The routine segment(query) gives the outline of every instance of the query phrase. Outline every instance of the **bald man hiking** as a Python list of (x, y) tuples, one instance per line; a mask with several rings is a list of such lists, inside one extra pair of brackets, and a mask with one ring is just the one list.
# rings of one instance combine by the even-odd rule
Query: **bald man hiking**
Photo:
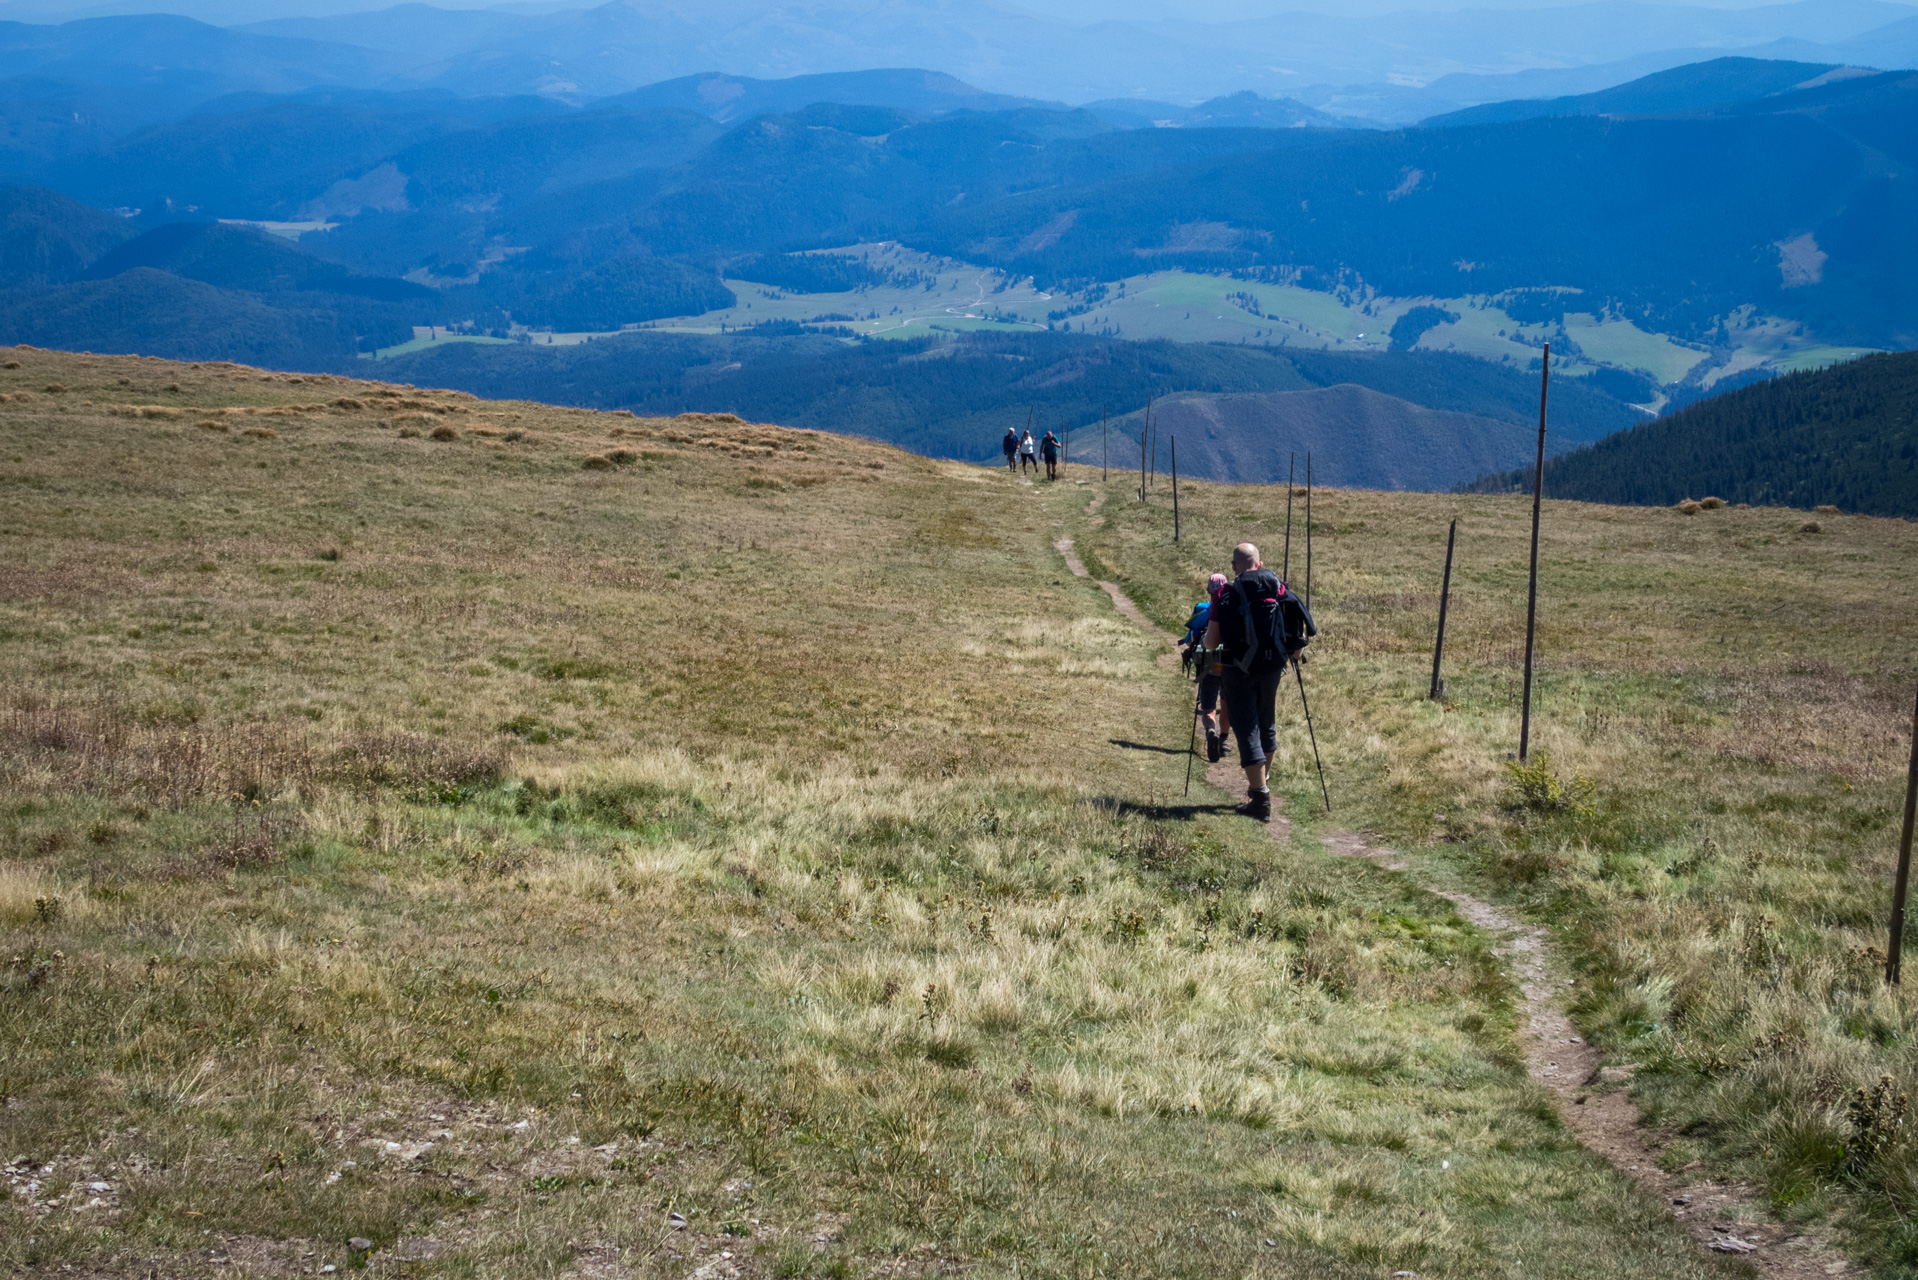
[(1211, 609), (1204, 642), (1207, 648), (1223, 648), (1221, 695), (1231, 727), (1238, 739), (1241, 765), (1248, 781), (1248, 798), (1235, 811), (1263, 822), (1271, 819), (1268, 767), (1276, 748), (1276, 701), (1278, 688), (1288, 666), (1317, 630), (1303, 604), (1277, 576), (1264, 568), (1257, 546), (1244, 542), (1234, 549), (1231, 562), (1236, 578), (1221, 591)]

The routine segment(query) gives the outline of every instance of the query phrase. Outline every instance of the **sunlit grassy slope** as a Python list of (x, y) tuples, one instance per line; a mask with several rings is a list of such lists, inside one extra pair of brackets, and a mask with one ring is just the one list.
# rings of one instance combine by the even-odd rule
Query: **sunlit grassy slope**
[[(1554, 929), (1575, 958), (1573, 1011), (1613, 1062), (1639, 1065), (1635, 1089), (1673, 1168), (1753, 1179), (1787, 1222), (1842, 1224), (1857, 1250), (1899, 1276), (1918, 1273), (1918, 1144), (1896, 1098), (1918, 1084), (1912, 988), (1887, 993), (1881, 977), (1918, 669), (1918, 595), (1911, 576), (1918, 534), (1909, 522), (1763, 508), (1647, 509), (1546, 502), (1541, 551), (1539, 681), (1532, 744), (1553, 775), (1594, 784), (1589, 803), (1527, 809), (1504, 760), (1517, 747), (1530, 499), (1320, 491), (1314, 495), (1313, 605), (1324, 631), (1308, 673), (1340, 821), (1375, 830), (1409, 851), (1419, 875), (1494, 892)], [(1081, 548), (1164, 622), (1181, 614), (1196, 578), (1223, 565), (1225, 547), (1251, 532), (1280, 561), (1285, 492), (1204, 484), (1181, 491), (1182, 544), (1174, 548), (1168, 495), (1112, 502)], [(1460, 519), (1442, 703), (1426, 701), (1447, 523)], [(1309, 750), (1293, 738), (1285, 778), (1297, 809), (1315, 794)], [(1295, 582), (1303, 578), (1302, 519), (1291, 549)], [(1894, 1082), (1882, 1106), (1868, 1096), (1885, 1074)]]
[[(712, 418), (645, 420), (239, 368), (7, 351), (0, 428), (0, 1148), (11, 1192), (0, 1205), (0, 1269), (9, 1274), (292, 1274), (360, 1265), (443, 1276), (898, 1275), (1685, 1276), (1715, 1273), (1641, 1194), (1570, 1140), (1516, 1062), (1511, 991), (1483, 937), (1411, 882), (1319, 852), (1301, 799), (1294, 846), (1282, 849), (1199, 785), (1180, 798), (1189, 692), (1095, 587), (1065, 575), (1050, 544), (1089, 497), (1076, 481), (1052, 491), (860, 442)], [(1364, 570), (1352, 540), (1383, 538), (1400, 509), (1357, 495), (1332, 502), (1323, 581), (1336, 633), (1318, 667), (1337, 803), (1421, 840), (1434, 787), (1461, 829), (1499, 849), (1488, 717), (1445, 741), (1407, 684), (1420, 637), (1414, 538)], [(1509, 683), (1488, 558), (1473, 560), (1459, 653), (1484, 671), (1460, 683), (1488, 708)], [(1883, 806), (1880, 764), (1851, 800), (1817, 774), (1779, 784), (1812, 823)], [(1215, 490), (1196, 507), (1208, 542), (1266, 528), (1270, 495)], [(1553, 610), (1547, 742), (1574, 764), (1565, 635)], [(1537, 837), (1538, 883), (1575, 885), (1589, 859)], [(1115, 561), (1135, 523), (1113, 482)], [(1168, 578), (1147, 599), (1168, 615), (1185, 588)], [(1889, 730), (1872, 719), (1858, 739), (1883, 758)], [(1678, 705), (1658, 680), (1629, 705)], [(1590, 573), (1619, 574), (1617, 552), (1596, 549)], [(1294, 743), (1282, 785), (1303, 786)]]

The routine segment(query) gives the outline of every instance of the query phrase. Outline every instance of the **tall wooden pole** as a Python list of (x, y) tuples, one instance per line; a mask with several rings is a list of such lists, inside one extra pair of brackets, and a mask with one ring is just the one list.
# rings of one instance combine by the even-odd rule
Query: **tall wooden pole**
[(1442, 695), (1441, 661), (1449, 601), (1449, 584), (1452, 571), (1457, 522), (1455, 517), (1450, 526), (1442, 584), (1441, 597), (1429, 695), (1430, 700), (1438, 700)]
[(1308, 449), (1306, 461), (1306, 484), (1304, 526), (1305, 546), (1304, 599), (1305, 609), (1310, 612), (1312, 588), (1312, 521), (1311, 510), (1313, 485), (1311, 455)]
[(1106, 483), (1109, 477), (1109, 453), (1107, 431), (1107, 406), (1102, 405), (1101, 435), (1102, 455), (1102, 485)]
[(1918, 816), (1918, 705), (1914, 706), (1912, 755), (1908, 773), (1907, 792), (1895, 880), (1885, 978), (1887, 984), (1900, 984), (1902, 941), (1914, 829), (1914, 818)]
[(1140, 475), (1138, 492), (1141, 502), (1146, 501), (1146, 458), (1147, 432), (1142, 430), (1140, 442)]
[(1175, 524), (1174, 540), (1176, 545), (1180, 540), (1180, 517), (1178, 491), (1178, 476), (1176, 464), (1176, 435), (1169, 437), (1173, 508)]
[(1292, 532), (1293, 492), (1296, 469), (1296, 450), (1291, 455), (1288, 468), (1287, 505), (1284, 550), (1281, 579), (1289, 583), (1289, 567), (1290, 545)]
[(1145, 418), (1145, 425), (1149, 440), (1149, 455), (1150, 463), (1147, 474), (1146, 490), (1149, 495), (1152, 480), (1156, 477), (1156, 435), (1152, 413), (1152, 398), (1149, 394)]
[(1542, 497), (1543, 463), (1545, 449), (1549, 376), (1550, 346), (1546, 342), (1543, 349), (1538, 433), (1532, 525), (1526, 637), (1522, 701), (1521, 736), (1518, 753), (1521, 764), (1528, 758), (1535, 644), (1539, 537)]

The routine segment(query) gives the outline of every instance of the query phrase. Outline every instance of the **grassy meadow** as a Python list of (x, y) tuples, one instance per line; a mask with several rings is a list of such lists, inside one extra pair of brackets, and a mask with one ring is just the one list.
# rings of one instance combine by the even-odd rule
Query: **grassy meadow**
[[(1554, 929), (1573, 962), (1571, 1010), (1612, 1062), (1637, 1068), (1633, 1089), (1673, 1171), (1750, 1180), (1785, 1223), (1836, 1228), (1851, 1250), (1889, 1275), (1918, 1275), (1918, 1144), (1905, 1098), (1918, 1082), (1912, 987), (1886, 990), (1881, 977), (1918, 672), (1918, 528), (1901, 521), (1763, 508), (1633, 509), (1546, 502), (1541, 547), (1539, 666), (1529, 777), (1505, 767), (1518, 742), (1530, 498), (1319, 491), (1314, 494), (1313, 604), (1324, 633), (1307, 672), (1340, 822), (1380, 833), (1410, 853), (1419, 878), (1490, 894)], [(1094, 572), (1115, 576), (1161, 622), (1184, 614), (1194, 580), (1223, 564), (1227, 544), (1256, 532), (1274, 564), (1283, 559), (1284, 492), (1204, 484), (1181, 488), (1182, 543), (1172, 546), (1169, 493), (1115, 495), (1079, 546)], [(1426, 701), (1447, 523), (1460, 522), (1442, 702)], [(1308, 746), (1283, 740), (1293, 812), (1307, 812), (1318, 796)], [(1295, 503), (1293, 580), (1303, 579), (1303, 501)]]
[[(1772, 512), (1552, 510), (1540, 744), (1597, 783), (1591, 816), (1507, 811), (1522, 510), (1515, 500), (1322, 493), (1314, 564), (1327, 634), (1309, 670), (1338, 813), (1315, 817), (1303, 741), (1284, 741), (1293, 843), (1281, 847), (1202, 782), (1181, 796), (1190, 692), (1094, 584), (1068, 576), (1050, 544), (1063, 532), (1169, 623), (1226, 544), (1273, 530), (1271, 490), (1186, 491), (1187, 541), (1173, 553), (1167, 512), (1112, 481), (1101, 524), (1085, 515), (1097, 482), (1039, 486), (854, 440), (707, 417), (643, 420), (331, 378), (25, 350), (0, 352), (0, 1151), (0, 1268), (9, 1274), (541, 1276), (1714, 1276), (1744, 1268), (1697, 1252), (1652, 1199), (1572, 1140), (1517, 1058), (1513, 989), (1482, 934), (1413, 880), (1321, 851), (1314, 832), (1362, 823), (1405, 844), (1419, 866), (1564, 918), (1584, 1016), (1696, 1159), (1756, 1171), (1786, 1211), (1876, 1229), (1887, 1269), (1908, 1245), (1910, 1140), (1893, 1130), (1866, 1161), (1847, 1155), (1846, 1091), (1886, 1070), (1909, 1078), (1911, 1012), (1866, 981), (1904, 746), (1905, 526)], [(1419, 702), (1442, 515), (1465, 511), (1449, 703)], [(1906, 1217), (1868, 1218), (1867, 1192)]]

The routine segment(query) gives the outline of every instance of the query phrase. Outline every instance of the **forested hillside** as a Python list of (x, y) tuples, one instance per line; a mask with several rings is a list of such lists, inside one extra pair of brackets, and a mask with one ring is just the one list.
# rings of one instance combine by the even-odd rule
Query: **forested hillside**
[[(1712, 495), (1731, 502), (1807, 507), (1831, 504), (1849, 512), (1918, 518), (1918, 352), (1876, 355), (1828, 369), (1785, 376), (1709, 399), (1546, 462), (1545, 488), (1550, 496), (1595, 502), (1661, 505)], [(1494, 493), (1529, 483), (1530, 468), (1483, 479), (1471, 488)]]

